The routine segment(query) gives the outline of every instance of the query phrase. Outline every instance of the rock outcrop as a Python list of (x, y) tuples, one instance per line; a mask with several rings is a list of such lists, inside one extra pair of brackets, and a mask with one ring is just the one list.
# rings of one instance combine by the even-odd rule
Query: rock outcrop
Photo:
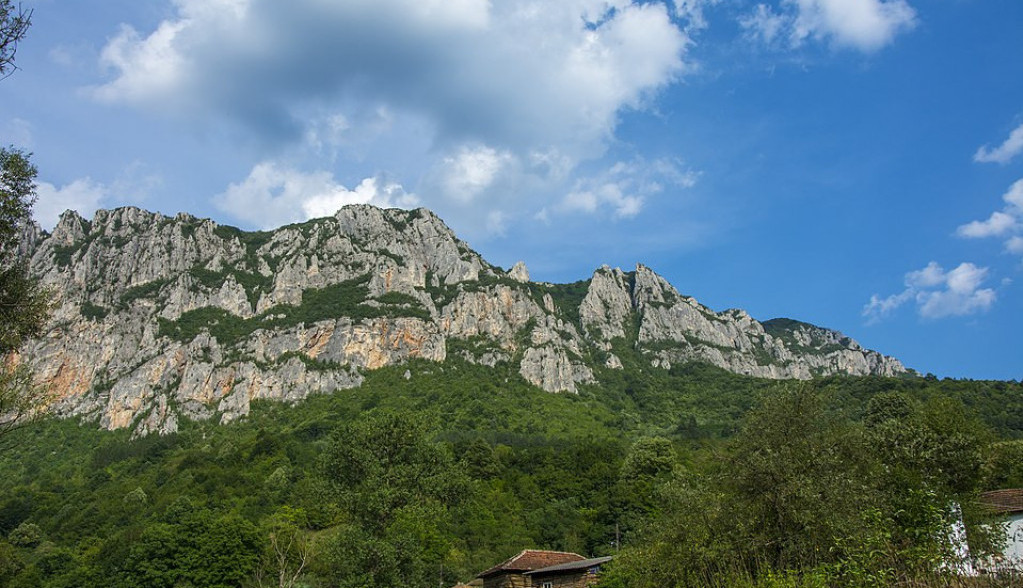
[(898, 375), (908, 372), (897, 360), (863, 348), (842, 334), (785, 318), (761, 323), (739, 309), (717, 313), (681, 293), (642, 264), (629, 272), (601, 266), (586, 283), (559, 285), (532, 282), (523, 262), (506, 272), (486, 262), (430, 211), (344, 207), (333, 216), (264, 232), (246, 232), (185, 214), (170, 217), (130, 207), (98, 212), (90, 222), (72, 211), (64, 214), (51, 234), (27, 227), (21, 253), (30, 259), (30, 270), (56, 293), (57, 303), (47, 334), (24, 347), (21, 356), (55, 392), (54, 412), (91, 418), (108, 428), (133, 427), (139, 434), (174, 432), (182, 418), (231, 420), (247, 414), (252, 399), (299, 400), (309, 395), (360, 386), (366, 371), (419, 358), (442, 363), (451, 355), (483, 365), (513, 364), (523, 379), (549, 392), (576, 392), (582, 385), (599, 382), (599, 371), (621, 369), (623, 348), (659, 368), (700, 360), (740, 374), (771, 378), (806, 378), (827, 374)]

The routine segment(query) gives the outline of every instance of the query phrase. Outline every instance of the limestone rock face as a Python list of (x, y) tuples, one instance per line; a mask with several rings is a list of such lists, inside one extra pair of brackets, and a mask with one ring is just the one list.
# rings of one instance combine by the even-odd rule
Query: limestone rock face
[(521, 283), (528, 283), (530, 280), (529, 272), (524, 262), (518, 261), (509, 272), (509, 277), (514, 280)]
[(586, 366), (572, 363), (564, 349), (552, 346), (543, 347), (527, 349), (522, 360), (520, 374), (529, 382), (545, 389), (552, 388), (559, 391), (576, 392), (576, 382), (594, 382), (592, 371)]
[(612, 269), (605, 265), (596, 271), (592, 276), (587, 293), (579, 306), (579, 313), (583, 328), (587, 335), (598, 341), (607, 342), (617, 337), (626, 337), (626, 326), (630, 320), (633, 312), (632, 281), (621, 269)]
[(443, 362), (452, 357), (488, 366), (510, 362), (524, 380), (550, 392), (574, 392), (599, 381), (601, 370), (623, 370), (622, 353), (637, 354), (656, 369), (691, 361), (707, 362), (737, 373), (770, 378), (806, 378), (834, 373), (896, 375), (908, 372), (897, 360), (863, 348), (842, 334), (785, 318), (760, 323), (741, 310), (715, 312), (679, 292), (663, 278), (641, 264), (629, 272), (602, 266), (587, 282), (565, 285), (532, 282), (522, 261), (506, 272), (484, 261), (430, 211), (386, 209), (357, 205), (344, 207), (333, 216), (263, 232), (246, 232), (185, 214), (170, 217), (130, 207), (98, 211), (91, 221), (67, 211), (51, 234), (26, 226), (19, 254), (28, 259), (30, 270), (55, 292), (57, 304), (47, 333), (23, 347), (20, 357), (55, 394), (52, 410), (60, 415), (89, 417), (108, 429), (130, 427), (139, 434), (175, 432), (182, 419), (229, 421), (246, 415), (254, 398), (296, 402), (307, 396), (360, 386), (367, 371), (416, 359)]

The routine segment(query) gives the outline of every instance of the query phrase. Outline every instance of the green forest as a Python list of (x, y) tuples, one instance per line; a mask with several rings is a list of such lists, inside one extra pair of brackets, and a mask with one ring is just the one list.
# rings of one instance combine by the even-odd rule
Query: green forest
[(13, 587), (452, 586), (528, 547), (573, 551), (587, 556), (618, 555), (601, 580), (601, 586), (831, 586), (946, 585), (953, 548), (945, 531), (957, 514), (949, 505), (960, 504), (975, 554), (996, 547), (974, 498), (983, 490), (1023, 485), (1023, 386), (1013, 382), (835, 377), (799, 383), (752, 379), (700, 364), (642, 370), (639, 355), (622, 357), (637, 364), (599, 374), (602, 385), (584, 386), (579, 394), (548, 394), (527, 384), (508, 363), (490, 369), (453, 358), (442, 364), (419, 361), (368, 372), (363, 387), (309, 398), (299, 403), (256, 402), (250, 416), (227, 424), (210, 421), (184, 423), (178, 434), (131, 439), (130, 431), (102, 431), (92, 421), (46, 420), (5, 436), (0, 465), (0, 585)]

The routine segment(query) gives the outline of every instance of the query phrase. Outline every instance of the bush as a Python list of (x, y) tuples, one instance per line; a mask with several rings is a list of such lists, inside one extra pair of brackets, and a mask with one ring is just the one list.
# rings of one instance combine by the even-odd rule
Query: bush
[(8, 541), (13, 545), (20, 547), (36, 547), (43, 539), (43, 535), (39, 526), (33, 523), (23, 522), (9, 534)]

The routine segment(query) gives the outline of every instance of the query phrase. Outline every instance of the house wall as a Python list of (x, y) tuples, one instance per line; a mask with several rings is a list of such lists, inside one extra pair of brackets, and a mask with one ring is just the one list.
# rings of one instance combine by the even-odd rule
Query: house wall
[(483, 588), (532, 588), (528, 577), (521, 574), (513, 573), (504, 573), (489, 577), (484, 579)]
[(1005, 542), (1002, 554), (998, 556), (978, 562), (979, 572), (994, 572), (998, 571), (1007, 572), (1023, 572), (1023, 513), (1013, 513), (1005, 516), (1004, 522), (1005, 536)]
[(1023, 570), (1023, 513), (1017, 513), (1009, 516), (1007, 530), (1007, 541), (1003, 556), (1002, 565), (1008, 565), (1017, 570)]
[(534, 574), (532, 578), (532, 588), (539, 588), (543, 587), (545, 582), (551, 582), (551, 588), (585, 588), (597, 582), (598, 578), (596, 574), (587, 573), (586, 569), (580, 571), (556, 575), (545, 575), (541, 576)]

